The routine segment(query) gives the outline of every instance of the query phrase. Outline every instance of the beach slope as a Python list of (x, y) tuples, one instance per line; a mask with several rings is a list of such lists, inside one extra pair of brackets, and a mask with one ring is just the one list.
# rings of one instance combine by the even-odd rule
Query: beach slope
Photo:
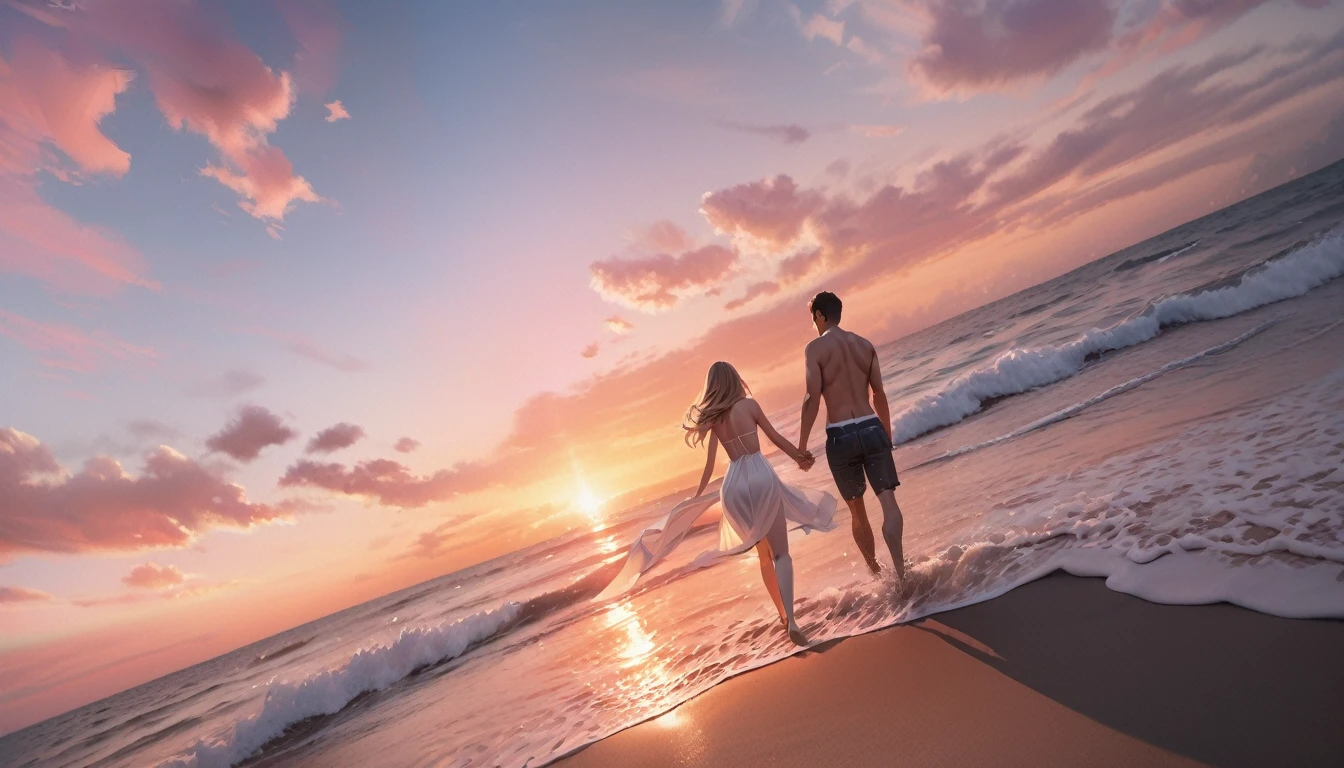
[(565, 766), (863, 766), (896, 764), (933, 766), (1331, 765), (1344, 751), (1344, 653), (1344, 621), (1280, 619), (1227, 605), (1162, 606), (1108, 590), (1102, 581), (1054, 574), (996, 599), (919, 622), (829, 644), (728, 681), (663, 716), (619, 733), (556, 763)]

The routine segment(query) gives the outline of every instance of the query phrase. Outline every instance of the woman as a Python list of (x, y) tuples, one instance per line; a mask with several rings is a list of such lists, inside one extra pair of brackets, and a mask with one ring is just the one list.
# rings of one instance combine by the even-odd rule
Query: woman
[[(646, 529), (634, 543), (624, 569), (598, 598), (604, 599), (626, 591), (643, 574), (673, 550), (689, 530), (696, 517), (716, 500), (722, 501), (719, 548), (697, 557), (694, 566), (703, 566), (720, 557), (757, 549), (763, 580), (791, 640), (802, 645), (807, 641), (793, 617), (793, 571), (787, 536), (787, 521), (797, 522), (806, 529), (831, 530), (834, 526), (835, 497), (823, 492), (811, 492), (811, 500), (799, 489), (784, 484), (761, 454), (758, 427), (780, 449), (804, 467), (811, 466), (812, 456), (796, 448), (775, 430), (733, 366), (725, 362), (715, 362), (708, 372), (705, 388), (697, 403), (690, 407), (683, 423), (686, 443), (693, 448), (708, 440), (706, 465), (695, 496), (674, 508), (662, 524)], [(712, 475), (719, 445), (723, 445), (731, 461), (718, 494), (702, 495)]]

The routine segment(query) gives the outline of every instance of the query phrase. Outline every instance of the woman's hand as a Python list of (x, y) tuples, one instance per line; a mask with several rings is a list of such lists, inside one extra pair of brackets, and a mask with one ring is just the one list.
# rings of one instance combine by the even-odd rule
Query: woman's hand
[(800, 469), (805, 472), (810, 470), (815, 462), (815, 458), (810, 451), (804, 450), (795, 450), (795, 455), (791, 457), (798, 463)]

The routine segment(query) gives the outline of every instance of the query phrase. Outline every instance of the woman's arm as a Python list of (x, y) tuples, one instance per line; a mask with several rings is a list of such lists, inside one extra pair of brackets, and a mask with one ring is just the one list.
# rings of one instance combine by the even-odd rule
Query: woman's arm
[(695, 498), (701, 496), (710, 480), (715, 464), (717, 451), (718, 441), (717, 435), (711, 430), (709, 439), (706, 464), (699, 485), (695, 494)]
[(789, 457), (800, 462), (804, 460), (804, 453), (778, 433), (764, 413), (759, 404), (754, 401), (752, 412), (757, 424), (770, 440), (775, 445)]

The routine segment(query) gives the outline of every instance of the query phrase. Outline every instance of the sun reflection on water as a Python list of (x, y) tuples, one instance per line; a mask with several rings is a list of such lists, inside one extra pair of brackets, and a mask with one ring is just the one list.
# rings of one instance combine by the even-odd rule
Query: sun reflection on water
[[(669, 646), (658, 630), (651, 630), (647, 620), (638, 613), (629, 599), (611, 605), (598, 619), (608, 630), (598, 653), (615, 663), (609, 667), (610, 672), (599, 685), (600, 697), (610, 707), (628, 712), (638, 720), (664, 710), (678, 699), (678, 691), (685, 682), (669, 659), (677, 659), (677, 650)], [(658, 719), (662, 727), (677, 727), (676, 711), (668, 711)]]
[(651, 636), (645, 629), (642, 621), (626, 601), (612, 606), (607, 613), (606, 619), (608, 627), (624, 629), (626, 637), (619, 655), (628, 661), (621, 665), (625, 669), (639, 664), (651, 656), (656, 647)]

